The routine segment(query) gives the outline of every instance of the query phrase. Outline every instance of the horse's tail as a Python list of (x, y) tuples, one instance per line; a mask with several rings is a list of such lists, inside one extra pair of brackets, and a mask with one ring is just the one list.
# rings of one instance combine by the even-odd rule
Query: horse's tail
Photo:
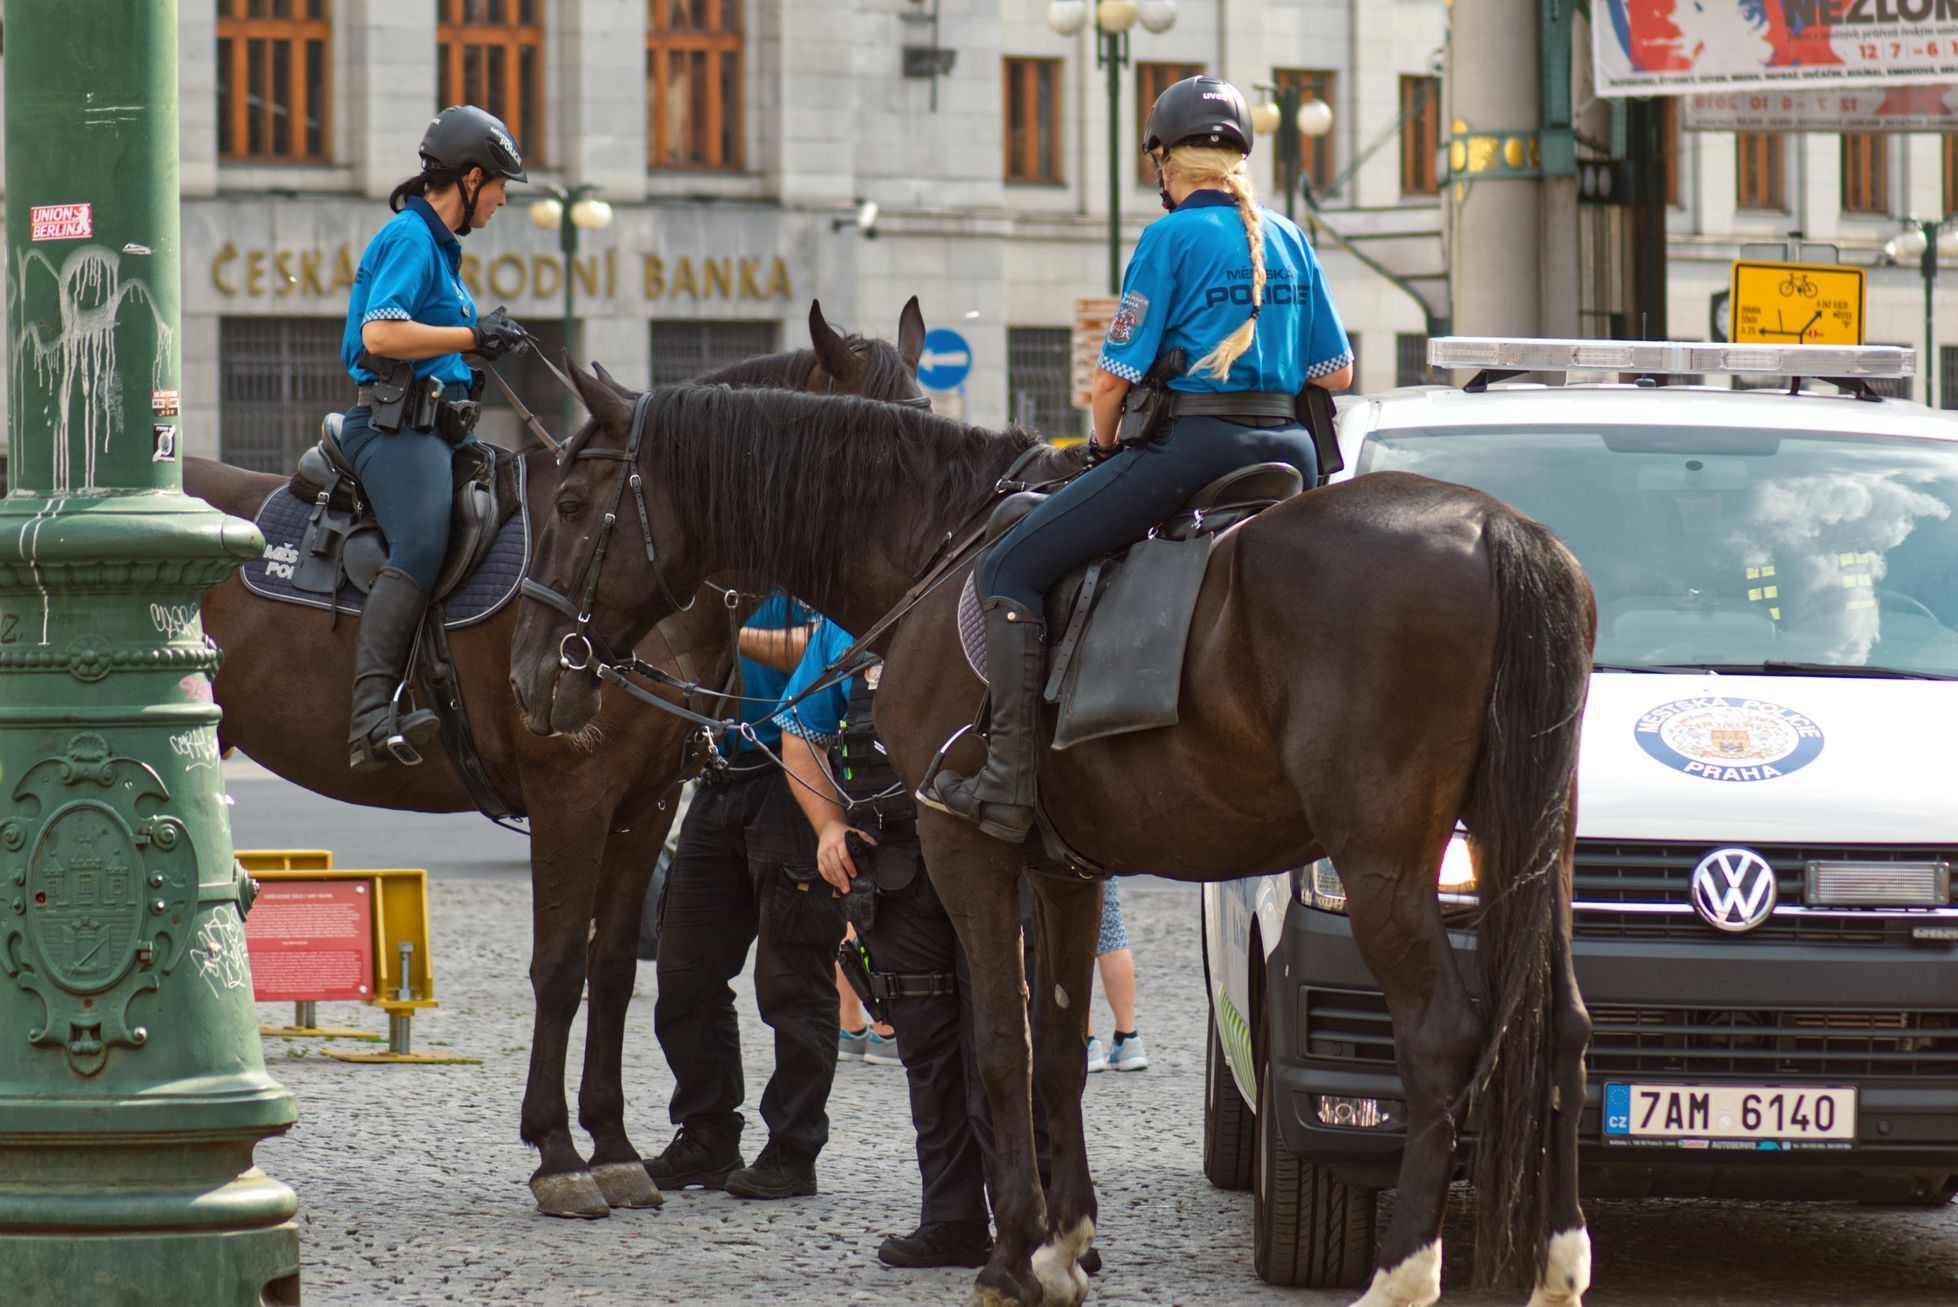
[(1486, 1043), (1474, 1080), (1467, 1128), (1476, 1136), (1471, 1176), (1476, 1192), (1475, 1280), (1479, 1286), (1536, 1282), (1547, 1242), (1547, 1152), (1553, 1127), (1553, 969), (1568, 919), (1579, 727), (1590, 671), (1595, 612), (1590, 585), (1573, 556), (1545, 527), (1504, 509), (1486, 518), (1483, 537), (1499, 602), (1492, 679), (1481, 752), (1472, 779), (1464, 817), (1477, 853), (1480, 908), (1478, 933)]

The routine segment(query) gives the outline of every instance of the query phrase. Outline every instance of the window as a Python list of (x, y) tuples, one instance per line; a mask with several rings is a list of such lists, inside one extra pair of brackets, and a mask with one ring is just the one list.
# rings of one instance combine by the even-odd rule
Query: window
[(1009, 57), (1004, 60), (1004, 180), (1020, 182), (1051, 183), (1061, 182), (1060, 60)]
[(743, 165), (742, 0), (647, 0), (646, 81), (649, 168), (738, 169)]
[(220, 378), (219, 456), (223, 462), (258, 471), (290, 472), (302, 450), (318, 440), (322, 416), (351, 404), (352, 384), (339, 356), (344, 323), (340, 318), (224, 317), (220, 321), (219, 362)]
[(330, 108), (330, 0), (217, 0), (218, 153), (223, 160), (329, 162), (327, 122)]
[(681, 320), (663, 318), (650, 322), (650, 384), (656, 386), (684, 381), (714, 369), (777, 350), (777, 325), (771, 321)]
[(1680, 155), (1682, 144), (1680, 125), (1679, 97), (1669, 96), (1660, 99), (1662, 161), (1665, 204), (1672, 207), (1680, 206)]
[(1743, 209), (1781, 210), (1786, 208), (1783, 175), (1783, 136), (1779, 133), (1742, 132), (1736, 134), (1736, 205)]
[[(1331, 185), (1334, 174), (1333, 138), (1330, 133), (1319, 137), (1299, 136), (1301, 174), (1309, 180), (1314, 191), (1322, 192)], [(1331, 107), (1333, 100), (1334, 72), (1323, 70), (1275, 69), (1273, 75), (1275, 83), (1282, 89), (1294, 89), (1302, 92), (1301, 104), (1309, 100), (1319, 100)]]
[[(1144, 131), (1150, 111), (1164, 90), (1177, 82), (1204, 74), (1203, 64), (1187, 63), (1139, 62), (1135, 64), (1135, 139), (1138, 150), (1145, 139)], [(1142, 166), (1137, 168), (1136, 185), (1152, 192), (1157, 188), (1153, 168)]]
[(1938, 407), (1949, 410), (1958, 409), (1958, 346), (1939, 346), (1939, 369), (1938, 376), (1941, 394)]
[(1401, 189), (1404, 196), (1437, 195), (1436, 157), (1439, 141), (1440, 79), (1426, 76), (1401, 76)]
[(1397, 333), (1395, 338), (1396, 352), (1396, 386), (1409, 386), (1446, 383), (1445, 373), (1429, 367), (1427, 362), (1429, 337), (1424, 333)]
[(1072, 372), (1072, 330), (1067, 327), (1007, 327), (1008, 364), (1007, 369), (1008, 409), (1011, 422), (1048, 440), (1077, 437), (1084, 433), (1084, 414), (1073, 407)]
[(543, 159), (542, 122), (543, 89), (541, 0), (439, 0), (437, 33), (438, 51), (438, 109), (458, 104), (474, 104), (500, 117), (512, 130), (528, 164), (536, 164)]
[(1889, 207), (1887, 176), (1887, 136), (1876, 133), (1845, 133), (1840, 136), (1841, 184), (1841, 207), (1846, 213), (1886, 214)]
[(1948, 214), (1958, 214), (1958, 133), (1948, 133), (1943, 138), (1943, 191), (1944, 199), (1942, 211)]

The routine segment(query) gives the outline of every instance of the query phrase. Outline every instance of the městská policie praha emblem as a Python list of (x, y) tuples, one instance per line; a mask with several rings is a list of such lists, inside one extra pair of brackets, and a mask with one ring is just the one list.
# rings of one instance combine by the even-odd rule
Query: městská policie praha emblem
[(102, 736), (84, 732), (71, 738), (65, 754), (36, 761), (11, 789), (15, 815), (0, 823), (0, 855), (11, 868), (0, 901), (0, 967), (24, 989), (41, 997), (46, 1020), (27, 1034), (34, 1046), (63, 1045), (74, 1071), (89, 1076), (102, 1069), (112, 1046), (140, 1047), (149, 1037), (146, 1027), (128, 1025), (127, 1005), (138, 993), (154, 989), (179, 960), (195, 925), (198, 872), (195, 852), (182, 822), (159, 811), (171, 796), (157, 771), (137, 760), (113, 756)]
[(1825, 735), (1814, 719), (1776, 703), (1739, 697), (1714, 696), (1679, 700), (1657, 706), (1641, 715), (1634, 726), (1635, 738), (1643, 750), (1654, 759), (1688, 775), (1719, 782), (1742, 783), (1771, 780), (1790, 774), (1812, 763), (1824, 747)]

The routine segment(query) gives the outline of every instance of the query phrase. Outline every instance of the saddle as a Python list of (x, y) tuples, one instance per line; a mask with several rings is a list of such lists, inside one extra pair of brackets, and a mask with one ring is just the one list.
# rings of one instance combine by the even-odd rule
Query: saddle
[[(1043, 697), (1058, 709), (1052, 748), (1065, 749), (1089, 740), (1176, 724), (1182, 669), (1189, 628), (1216, 537), (1304, 488), (1301, 473), (1288, 463), (1249, 464), (1211, 482), (1130, 549), (1091, 560), (1067, 574), (1047, 596), (1050, 620), (1049, 667)], [(959, 610), (960, 639), (976, 673), (985, 676), (983, 623), (974, 580), (969, 579)], [(1046, 498), (1044, 492), (1023, 491), (1003, 500), (990, 518), (985, 539), (995, 541)]]
[[(302, 454), (288, 485), (294, 497), (312, 506), (288, 583), (294, 589), (331, 597), (348, 584), (365, 595), (388, 557), (385, 539), (351, 462), (338, 443), (344, 414), (328, 413), (322, 423), (321, 440)], [(435, 605), (449, 598), (488, 556), (504, 523), (523, 508), (519, 467), (515, 456), (486, 442), (471, 441), (454, 448), (450, 540), (445, 561), (429, 600)]]

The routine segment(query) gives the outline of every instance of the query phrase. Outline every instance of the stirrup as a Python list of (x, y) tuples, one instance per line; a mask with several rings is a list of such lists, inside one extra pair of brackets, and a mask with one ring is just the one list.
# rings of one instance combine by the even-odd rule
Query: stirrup
[(927, 792), (943, 766), (946, 754), (962, 737), (974, 729), (975, 723), (966, 723), (953, 732), (938, 749), (929, 761), (919, 785), (914, 792), (913, 799), (936, 811), (955, 817), (960, 817)]
[(397, 762), (404, 766), (420, 766), (425, 761), (422, 755), (402, 732), (401, 726), (404, 716), (402, 709), (402, 700), (409, 690), (408, 681), (404, 678), (398, 685), (391, 699), (389, 713), (389, 731), (384, 746)]

